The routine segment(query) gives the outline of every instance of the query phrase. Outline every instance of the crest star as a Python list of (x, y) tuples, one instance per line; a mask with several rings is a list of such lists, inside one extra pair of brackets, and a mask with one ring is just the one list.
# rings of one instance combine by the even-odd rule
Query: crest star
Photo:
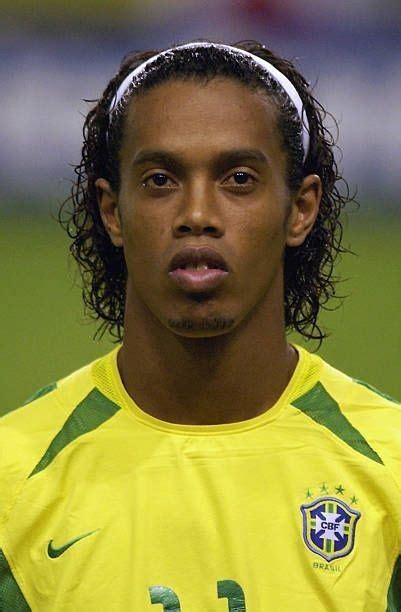
[(320, 490), (321, 493), (326, 493), (328, 492), (328, 488), (325, 483), (322, 483)]
[(337, 487), (335, 487), (335, 490), (337, 494), (339, 494), (343, 495), (343, 494), (345, 490), (344, 488), (341, 484)]
[(308, 489), (306, 493), (306, 498), (308, 498), (308, 499), (312, 497), (313, 496), (312, 493), (308, 487)]
[(351, 503), (353, 504), (357, 504), (358, 500), (354, 495), (351, 498)]

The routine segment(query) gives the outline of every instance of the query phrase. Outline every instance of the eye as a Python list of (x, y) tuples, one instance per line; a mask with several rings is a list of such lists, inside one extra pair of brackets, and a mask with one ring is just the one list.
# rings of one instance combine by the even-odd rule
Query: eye
[(247, 172), (243, 171), (237, 171), (231, 175), (227, 178), (234, 178), (235, 181), (234, 186), (243, 186), (247, 187), (252, 185), (252, 184), (256, 182), (256, 180), (254, 176)]
[(146, 187), (155, 188), (161, 188), (165, 187), (169, 180), (171, 180), (168, 176), (162, 173), (155, 173), (144, 180), (142, 184), (146, 189)]

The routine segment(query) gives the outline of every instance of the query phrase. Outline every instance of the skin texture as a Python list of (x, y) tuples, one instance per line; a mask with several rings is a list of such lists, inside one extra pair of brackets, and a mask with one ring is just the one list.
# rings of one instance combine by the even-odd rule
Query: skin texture
[[(143, 410), (164, 421), (192, 424), (216, 424), (244, 420), (262, 413), (275, 403), (287, 385), (297, 363), (297, 352), (286, 342), (283, 301), (283, 255), (285, 247), (300, 245), (313, 227), (321, 196), (321, 182), (316, 175), (306, 176), (297, 194), (290, 194), (285, 181), (286, 157), (276, 125), (276, 108), (262, 92), (254, 92), (233, 79), (218, 77), (208, 82), (172, 80), (141, 94), (131, 102), (125, 126), (120, 165), (121, 185), (119, 193), (114, 193), (105, 179), (97, 179), (101, 216), (113, 243), (124, 248), (128, 272), (124, 341), (118, 356), (118, 366), (126, 390)], [(229, 274), (215, 290), (197, 297), (177, 286), (168, 275), (168, 267), (172, 257), (186, 246), (211, 247), (223, 256), (229, 267)], [(247, 158), (222, 163), (222, 154), (239, 149), (257, 150), (265, 156), (265, 162)], [(173, 164), (157, 159), (137, 164), (138, 156), (149, 150), (167, 153), (177, 161)]]

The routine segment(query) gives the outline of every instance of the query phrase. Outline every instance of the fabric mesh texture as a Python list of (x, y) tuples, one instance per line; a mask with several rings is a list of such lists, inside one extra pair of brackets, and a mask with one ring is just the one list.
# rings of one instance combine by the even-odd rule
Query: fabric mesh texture
[(9, 565), (3, 551), (0, 550), (0, 612), (30, 612), (31, 609), (27, 603), (12, 573)]

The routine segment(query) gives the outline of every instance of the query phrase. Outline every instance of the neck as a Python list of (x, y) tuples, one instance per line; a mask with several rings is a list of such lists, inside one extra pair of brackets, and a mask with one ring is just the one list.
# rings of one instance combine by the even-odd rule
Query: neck
[(264, 412), (275, 403), (288, 383), (297, 363), (297, 353), (286, 341), (282, 308), (272, 312), (272, 306), (261, 305), (254, 314), (227, 334), (206, 338), (188, 338), (173, 333), (150, 315), (138, 317), (138, 304), (134, 310), (127, 298), (124, 341), (118, 356), (118, 367), (126, 390), (141, 409), (155, 417), (168, 422), (184, 424), (218, 424), (246, 420)]

